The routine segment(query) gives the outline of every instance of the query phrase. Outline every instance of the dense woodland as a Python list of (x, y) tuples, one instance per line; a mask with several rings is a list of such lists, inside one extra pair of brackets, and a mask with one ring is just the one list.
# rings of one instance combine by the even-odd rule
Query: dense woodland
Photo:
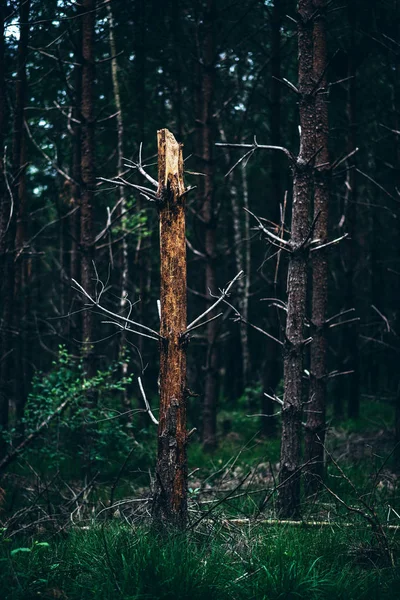
[[(398, 554), (400, 443), (399, 297), (400, 293), (400, 5), (399, 1), (323, 0), (176, 0), (171, 2), (102, 0), (3, 0), (0, 9), (0, 558), (7, 571), (2, 582), (9, 598), (189, 598), (226, 598), (394, 598), (399, 581)], [(148, 566), (158, 564), (156, 586)], [(71, 567), (77, 555), (82, 571)]]

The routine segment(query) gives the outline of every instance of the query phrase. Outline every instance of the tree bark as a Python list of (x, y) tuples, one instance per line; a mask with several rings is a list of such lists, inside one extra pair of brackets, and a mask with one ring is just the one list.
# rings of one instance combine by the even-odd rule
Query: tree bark
[(184, 527), (187, 520), (187, 471), (186, 390), (186, 340), (184, 334), (187, 324), (186, 255), (185, 220), (185, 210), (182, 147), (168, 130), (164, 129), (158, 132), (158, 158), (159, 180), (158, 196), (159, 200), (160, 234), (161, 287), (160, 291), (161, 311), (160, 333), (163, 338), (160, 342), (160, 403), (158, 437), (158, 450), (153, 515), (157, 523), (165, 526)]
[[(347, 308), (354, 308), (357, 303), (355, 281), (356, 267), (358, 260), (357, 219), (357, 176), (355, 168), (349, 168), (347, 179), (347, 222), (347, 230), (349, 234), (349, 240), (347, 257), (346, 290)], [(348, 16), (350, 28), (350, 45), (348, 55), (348, 78), (349, 76), (347, 103), (348, 123), (348, 152), (356, 148), (357, 127), (356, 120), (356, 26), (356, 8), (348, 1)], [(346, 370), (352, 370), (349, 381), (347, 403), (348, 417), (358, 419), (360, 402), (359, 355), (359, 326), (355, 323), (346, 334), (343, 344), (349, 357)]]
[[(234, 246), (236, 271), (245, 273), (246, 277), (239, 279), (237, 283), (239, 308), (240, 313), (244, 321), (240, 327), (241, 371), (241, 386), (237, 392), (237, 397), (241, 395), (246, 388), (249, 382), (251, 362), (250, 355), (248, 329), (247, 325), (249, 304), (250, 272), (251, 258), (249, 212), (243, 211), (243, 208), (248, 208), (248, 191), (246, 165), (242, 162), (239, 169), (241, 177), (241, 196), (243, 204), (242, 207), (239, 197), (239, 187), (235, 175), (236, 170), (230, 172), (228, 178), (231, 201), (233, 228), (233, 240)], [(226, 148), (225, 155), (226, 165), (228, 169), (230, 165), (230, 157), (229, 150)], [(224, 130), (220, 127), (221, 140), (227, 141)], [(232, 379), (232, 373), (227, 372), (230, 382)], [(235, 352), (236, 348), (230, 350)]]
[(8, 192), (5, 178), (4, 147), (6, 132), (6, 99), (5, 76), (5, 23), (6, 9), (3, 2), (0, 6), (0, 200), (1, 204), (0, 213), (0, 271), (3, 275), (1, 279), (0, 290), (1, 303), (0, 342), (0, 460), (5, 454), (7, 445), (2, 434), (6, 432), (8, 428), (9, 402), (8, 385), (7, 386), (10, 360), (9, 355), (11, 348), (10, 321), (10, 311), (11, 307), (10, 296), (10, 290), (7, 286), (10, 280), (9, 273), (9, 264), (13, 259), (12, 255), (8, 252), (9, 238), (7, 230), (11, 207), (11, 200)]
[[(326, 401), (327, 359), (326, 319), (328, 295), (328, 265), (326, 248), (312, 253), (312, 334), (313, 340), (311, 344), (309, 401), (306, 411), (307, 415), (305, 435), (305, 459), (311, 461), (307, 471), (310, 475), (307, 479), (307, 489), (309, 493), (317, 490), (324, 472), (324, 453)], [(330, 184), (329, 132), (326, 71), (327, 63), (326, 17), (326, 0), (314, 0), (314, 8), (318, 12), (314, 22), (314, 81), (319, 82), (315, 102), (315, 148), (319, 150), (314, 171), (314, 215), (315, 224), (314, 237), (322, 243), (327, 243), (328, 233), (328, 219)]]
[[(78, 207), (78, 210), (71, 215), (69, 223), (69, 229), (71, 241), (70, 276), (71, 279), (79, 280), (81, 271), (80, 240), (80, 220), (81, 198), (81, 124), (82, 84), (82, 20), (79, 12), (81, 9), (77, 7), (77, 29), (78, 29), (75, 41), (75, 54), (74, 81), (75, 85), (74, 94), (75, 105), (73, 110), (72, 115), (75, 120), (72, 124), (72, 135), (71, 139), (72, 151), (72, 177), (75, 182), (71, 185), (70, 194), (71, 192), (70, 203), (71, 208)], [(70, 329), (69, 339), (80, 339), (81, 335), (81, 313), (74, 310), (74, 304), (76, 296), (75, 291), (71, 285), (70, 290), (69, 303), (71, 315), (69, 319)]]
[(14, 261), (13, 270), (14, 282), (10, 285), (14, 285), (13, 310), (13, 317), (14, 327), (17, 334), (14, 345), (15, 401), (16, 424), (19, 434), (22, 435), (22, 420), (26, 398), (25, 356), (26, 350), (26, 321), (24, 293), (29, 293), (24, 287), (26, 268), (25, 258), (23, 254), (24, 248), (26, 221), (26, 177), (25, 172), (26, 164), (26, 139), (24, 121), (24, 113), (26, 104), (28, 87), (26, 67), (28, 53), (30, 0), (21, 0), (19, 9), (20, 15), (20, 37), (18, 45), (18, 62), (14, 116), (13, 147), (13, 181), (14, 217), (10, 224), (10, 230), (14, 239), (15, 254), (11, 257)]
[[(281, 123), (282, 85), (280, 81), (281, 77), (281, 30), (284, 16), (285, 0), (274, 0), (271, 22), (271, 105), (270, 121), (271, 145), (280, 146), (282, 142)], [(274, 341), (267, 338), (265, 345), (265, 357), (262, 367), (262, 378), (263, 390), (270, 395), (273, 395), (282, 375), (281, 362)], [(271, 188), (272, 205), (271, 220), (279, 224), (280, 214), (279, 207), (283, 200), (282, 169), (282, 158), (279, 152), (273, 152), (271, 156)], [(276, 432), (276, 418), (261, 417), (261, 429), (264, 436), (268, 438), (274, 436)], [(268, 329), (273, 336), (279, 339), (280, 335), (279, 310), (275, 310), (269, 320)], [(261, 415), (274, 415), (274, 401), (263, 393), (261, 399)], [(284, 293), (281, 276), (275, 285), (274, 294), (267, 293), (278, 297), (279, 293)], [(278, 260), (282, 263), (279, 256)]]
[(307, 238), (309, 234), (309, 217), (313, 186), (313, 167), (315, 116), (315, 97), (313, 91), (313, 17), (314, 9), (312, 0), (300, 0), (298, 6), (298, 72), (299, 110), (301, 130), (300, 137), (300, 151), (294, 166), (292, 218), (287, 290), (288, 290), (287, 313), (284, 348), (284, 393), (282, 415), (281, 462), (279, 479), (281, 487), (279, 491), (278, 504), (280, 514), (285, 517), (298, 516), (300, 509), (300, 482), (301, 434), (303, 361), (304, 357), (304, 325), (306, 313), (307, 278), (308, 259)]
[[(82, 11), (82, 88), (81, 111), (82, 124), (81, 147), (81, 176), (82, 182), (80, 220), (81, 236), (81, 282), (84, 289), (91, 293), (93, 286), (92, 282), (94, 250), (93, 241), (93, 224), (92, 207), (95, 189), (95, 147), (94, 130), (95, 126), (94, 117), (94, 79), (95, 75), (94, 52), (94, 36), (96, 0), (84, 0)], [(82, 328), (83, 348), (82, 353), (84, 364), (84, 369), (87, 377), (92, 377), (95, 372), (94, 354), (91, 345), (93, 329), (93, 316), (91, 310), (87, 310), (82, 313)]]
[[(206, 256), (205, 267), (205, 294), (209, 297), (209, 291), (216, 293), (216, 263), (217, 259), (216, 246), (216, 217), (214, 207), (213, 125), (213, 111), (215, 68), (215, 33), (214, 28), (215, 0), (207, 0), (203, 18), (204, 37), (203, 44), (203, 56), (199, 57), (201, 84), (199, 88), (200, 97), (198, 101), (199, 147), (197, 152), (200, 159), (201, 171), (204, 175), (199, 182), (199, 195), (201, 207), (200, 213), (204, 224), (204, 247)], [(218, 386), (218, 359), (217, 346), (218, 324), (215, 320), (208, 323), (206, 332), (207, 342), (207, 350), (205, 372), (203, 415), (203, 444), (205, 450), (212, 450), (217, 446), (216, 425)], [(215, 316), (213, 311), (209, 317)]]
[[(114, 23), (111, 0), (108, 5), (109, 34), (110, 52), (112, 57), (111, 62), (111, 70), (115, 107), (117, 111), (117, 145), (118, 175), (122, 176), (123, 172), (124, 140), (124, 129), (118, 72), (117, 51), (114, 33), (115, 28)], [(120, 250), (121, 293), (120, 298), (120, 308), (121, 314), (126, 309), (127, 303), (129, 273), (128, 252), (126, 212), (126, 195), (124, 186), (118, 186), (118, 190), (120, 205), (119, 211), (121, 216), (121, 226), (123, 237)], [(126, 415), (126, 423), (131, 426), (128, 431), (133, 436), (132, 424), (133, 420), (130, 401), (128, 395), (128, 388), (125, 384), (122, 394), (122, 403), (124, 411)], [(128, 361), (125, 353), (126, 347), (126, 337), (124, 332), (120, 335), (119, 356), (123, 359), (121, 371), (124, 378), (128, 377)]]

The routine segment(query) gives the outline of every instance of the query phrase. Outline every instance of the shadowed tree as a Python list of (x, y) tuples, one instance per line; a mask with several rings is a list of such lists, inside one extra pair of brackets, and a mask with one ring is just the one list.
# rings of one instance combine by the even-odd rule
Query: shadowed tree
[[(93, 235), (93, 202), (95, 190), (95, 146), (94, 91), (95, 68), (94, 57), (95, 18), (96, 0), (84, 0), (82, 8), (82, 59), (81, 112), (82, 123), (81, 130), (81, 179), (82, 185), (80, 201), (80, 234), (81, 258), (81, 281), (85, 290), (92, 292), (92, 278), (94, 252)], [(93, 338), (93, 313), (88, 310), (82, 313), (82, 332), (84, 368), (87, 376), (92, 377), (95, 372), (94, 354), (91, 345)]]
[(298, 86), (300, 129), (300, 149), (299, 154), (293, 165), (293, 194), (290, 247), (287, 287), (288, 298), (284, 348), (284, 392), (282, 414), (281, 460), (279, 479), (280, 485), (278, 500), (279, 511), (282, 517), (298, 516), (300, 508), (300, 484), (301, 430), (303, 380), (303, 367), (305, 343), (305, 329), (307, 282), (307, 275), (309, 256), (308, 240), (310, 236), (309, 218), (313, 188), (313, 162), (315, 150), (315, 101), (313, 71), (313, 17), (315, 9), (312, 0), (300, 0), (298, 4), (297, 18), (298, 30)]
[[(324, 471), (324, 452), (327, 368), (327, 327), (326, 323), (328, 296), (328, 273), (327, 248), (312, 253), (312, 298), (311, 305), (312, 340), (310, 354), (310, 377), (309, 400), (306, 411), (305, 450), (305, 459), (311, 461), (307, 471), (312, 474), (308, 481), (308, 491), (311, 492), (317, 488)], [(313, 60), (314, 82), (318, 88), (315, 100), (315, 147), (318, 151), (314, 172), (314, 219), (315, 223), (314, 236), (323, 244), (327, 243), (328, 229), (328, 216), (331, 170), (328, 144), (329, 136), (327, 85), (326, 71), (327, 63), (326, 0), (314, 0), (314, 6), (317, 13), (314, 19), (314, 45)]]

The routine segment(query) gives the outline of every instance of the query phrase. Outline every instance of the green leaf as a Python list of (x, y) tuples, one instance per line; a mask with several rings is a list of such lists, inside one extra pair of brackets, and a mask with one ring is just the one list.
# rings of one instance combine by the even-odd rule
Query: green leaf
[(13, 556), (17, 554), (17, 553), (26, 552), (31, 552), (31, 548), (21, 547), (19, 548), (17, 548), (11, 551), (11, 556)]
[(50, 544), (46, 542), (35, 542), (35, 546), (38, 547), (50, 547)]

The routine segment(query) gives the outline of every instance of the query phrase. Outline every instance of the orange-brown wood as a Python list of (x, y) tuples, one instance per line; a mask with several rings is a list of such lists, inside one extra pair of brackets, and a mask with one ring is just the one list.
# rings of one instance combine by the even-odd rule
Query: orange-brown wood
[(158, 202), (160, 221), (160, 259), (161, 281), (160, 291), (161, 311), (160, 333), (163, 338), (160, 342), (160, 403), (158, 437), (158, 454), (156, 472), (156, 481), (153, 513), (156, 520), (164, 524), (184, 527), (187, 519), (187, 465), (186, 446), (187, 442), (186, 419), (186, 343), (184, 334), (187, 323), (185, 213), (182, 147), (168, 130), (164, 129), (158, 131), (158, 163), (159, 175)]

